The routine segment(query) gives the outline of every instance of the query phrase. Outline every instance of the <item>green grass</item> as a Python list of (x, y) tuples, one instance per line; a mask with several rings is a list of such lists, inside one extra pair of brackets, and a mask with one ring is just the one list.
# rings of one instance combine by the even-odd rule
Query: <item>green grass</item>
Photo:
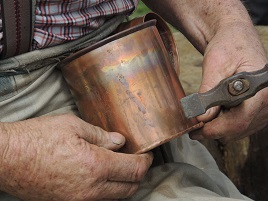
[[(153, 12), (141, 1), (140, 0), (137, 8), (134, 12), (129, 18), (130, 20), (134, 18), (142, 16), (149, 12)], [(177, 30), (170, 25), (169, 24), (171, 31), (176, 32)]]
[(142, 1), (139, 1), (138, 7), (137, 8), (134, 12), (130, 17), (130, 19), (132, 19), (136, 17), (142, 16), (147, 13), (151, 11)]

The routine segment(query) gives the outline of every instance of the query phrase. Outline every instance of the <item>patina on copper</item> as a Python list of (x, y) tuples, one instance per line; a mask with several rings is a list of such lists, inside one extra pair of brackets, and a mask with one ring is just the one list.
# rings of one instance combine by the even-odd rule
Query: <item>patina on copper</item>
[(108, 131), (115, 131), (124, 135), (126, 139), (126, 144), (120, 151), (127, 153), (141, 153), (146, 152), (172, 139), (190, 131), (201, 127), (203, 123), (199, 123), (194, 119), (187, 119), (184, 115), (179, 100), (185, 95), (173, 66), (179, 64), (173, 60), (178, 55), (176, 51), (169, 54), (172, 48), (167, 50), (167, 47), (175, 47), (172, 45), (167, 45), (171, 42), (164, 43), (157, 27), (158, 19), (150, 19), (139, 23), (124, 29), (114, 35), (78, 52), (61, 62), (60, 67), (74, 97), (82, 118), (86, 121), (92, 124), (100, 127)]

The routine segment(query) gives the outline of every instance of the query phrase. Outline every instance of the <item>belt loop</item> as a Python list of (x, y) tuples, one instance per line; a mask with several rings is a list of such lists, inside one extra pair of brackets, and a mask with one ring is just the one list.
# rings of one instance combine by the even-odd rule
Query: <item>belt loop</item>
[(33, 30), (33, 16), (35, 0), (34, 1), (30, 0), (0, 0), (1, 5), (2, 9), (3, 33), (4, 41), (3, 51), (1, 55), (1, 59), (8, 58), (20, 54), (28, 52), (31, 49)]

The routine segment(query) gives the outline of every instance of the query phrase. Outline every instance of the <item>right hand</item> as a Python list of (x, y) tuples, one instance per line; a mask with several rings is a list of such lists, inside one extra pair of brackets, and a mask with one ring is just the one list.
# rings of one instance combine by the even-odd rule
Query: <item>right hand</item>
[(107, 132), (97, 127), (91, 125), (73, 115), (59, 115), (61, 116), (41, 117), (13, 123), (0, 123), (1, 135), (8, 135), (8, 142), (4, 149), (0, 149), (0, 189), (19, 198), (26, 200), (100, 200), (105, 199), (109, 200), (126, 198), (132, 195), (137, 189), (139, 183), (146, 173), (152, 162), (152, 154), (147, 154), (135, 155), (114, 152), (108, 149), (116, 150), (124, 145), (124, 137), (118, 133), (112, 132)]

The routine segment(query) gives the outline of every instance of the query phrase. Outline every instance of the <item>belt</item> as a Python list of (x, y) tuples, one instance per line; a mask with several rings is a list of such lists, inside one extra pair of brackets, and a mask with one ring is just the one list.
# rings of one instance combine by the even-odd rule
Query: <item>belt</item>
[(74, 52), (84, 48), (95, 43), (111, 34), (117, 27), (118, 25), (122, 23), (125, 18), (124, 14), (114, 17), (110, 19), (105, 23), (100, 28), (81, 38), (73, 41), (52, 47), (49, 47), (44, 49), (36, 50), (22, 54), (17, 55), (6, 59), (0, 60), (0, 76), (14, 75), (28, 73), (35, 70), (39, 69), (47, 65), (50, 65), (54, 63), (57, 63)]

